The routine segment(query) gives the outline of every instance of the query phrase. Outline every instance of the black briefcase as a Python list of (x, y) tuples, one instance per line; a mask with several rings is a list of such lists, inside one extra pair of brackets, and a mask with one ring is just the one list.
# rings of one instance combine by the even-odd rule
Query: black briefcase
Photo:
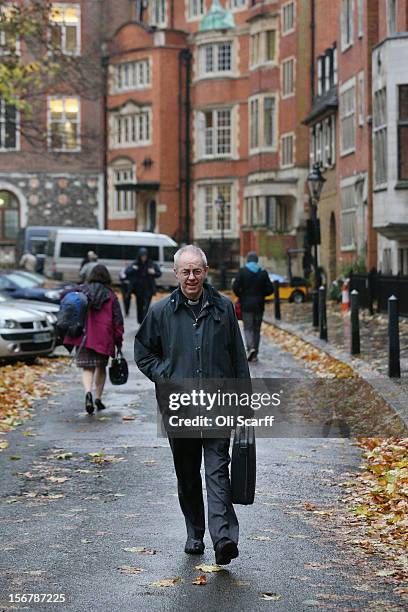
[(237, 504), (248, 505), (253, 504), (255, 495), (256, 477), (256, 452), (255, 431), (253, 426), (236, 427), (233, 445), (231, 463), (231, 475), (232, 503)]

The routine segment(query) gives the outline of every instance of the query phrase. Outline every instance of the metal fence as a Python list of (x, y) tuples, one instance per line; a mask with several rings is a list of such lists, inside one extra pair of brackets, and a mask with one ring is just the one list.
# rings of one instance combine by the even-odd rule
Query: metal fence
[(399, 301), (399, 315), (408, 317), (408, 276), (396, 275), (385, 275), (374, 271), (367, 274), (352, 274), (350, 277), (350, 290), (356, 289), (359, 293), (359, 305), (363, 308), (367, 308), (373, 311), (374, 307), (377, 312), (382, 312), (386, 313), (388, 308), (388, 298), (393, 295), (397, 297)]

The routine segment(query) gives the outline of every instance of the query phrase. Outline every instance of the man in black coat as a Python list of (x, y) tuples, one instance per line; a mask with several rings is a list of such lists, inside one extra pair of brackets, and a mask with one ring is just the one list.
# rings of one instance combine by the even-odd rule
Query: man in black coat
[[(249, 371), (242, 338), (231, 300), (223, 296), (205, 282), (208, 270), (206, 257), (203, 251), (192, 244), (180, 249), (174, 256), (175, 272), (180, 286), (168, 297), (155, 303), (149, 311), (135, 337), (135, 361), (142, 372), (156, 384), (162, 379), (205, 379), (212, 378), (249, 379)], [(228, 466), (230, 461), (229, 452), (230, 438), (169, 438), (178, 482), (179, 502), (185, 518), (187, 533), (185, 552), (189, 554), (202, 554), (204, 550), (205, 517), (200, 469), (203, 452), (204, 458), (208, 508), (208, 524), (215, 551), (216, 563), (227, 564), (238, 555), (238, 522), (231, 500), (231, 489)]]
[(263, 318), (265, 297), (273, 293), (273, 286), (266, 271), (259, 266), (257, 253), (252, 251), (247, 254), (247, 264), (239, 270), (238, 274), (233, 283), (232, 289), (239, 299), (241, 307), (247, 351), (247, 356), (248, 360), (253, 362), (258, 360), (258, 353), (260, 341), (260, 331)]
[(146, 247), (141, 247), (138, 252), (138, 257), (131, 265), (126, 268), (125, 272), (125, 276), (128, 280), (130, 284), (129, 293), (129, 299), (132, 293), (136, 295), (137, 317), (138, 323), (141, 324), (148, 310), (153, 296), (156, 292), (156, 286), (155, 279), (161, 276), (161, 270), (157, 264), (148, 258), (148, 251)]

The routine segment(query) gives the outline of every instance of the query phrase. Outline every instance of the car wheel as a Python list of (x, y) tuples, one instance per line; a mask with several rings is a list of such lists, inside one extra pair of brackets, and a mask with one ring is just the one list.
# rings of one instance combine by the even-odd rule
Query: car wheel
[(295, 291), (292, 295), (290, 300), (296, 304), (300, 304), (304, 302), (305, 301), (305, 297), (302, 291)]
[(34, 365), (36, 362), (36, 356), (33, 356), (29, 357), (23, 357), (22, 360), (23, 361), (28, 365)]

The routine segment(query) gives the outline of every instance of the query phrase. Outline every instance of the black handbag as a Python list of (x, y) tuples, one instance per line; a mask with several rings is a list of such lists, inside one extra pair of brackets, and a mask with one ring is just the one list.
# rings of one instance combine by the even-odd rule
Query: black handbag
[(256, 477), (256, 453), (255, 430), (253, 426), (236, 427), (233, 443), (231, 465), (231, 477), (232, 503), (246, 505), (253, 504), (255, 495)]
[(117, 354), (115, 358), (113, 358), (111, 364), (109, 368), (109, 376), (110, 382), (114, 385), (122, 385), (126, 383), (128, 379), (129, 370), (128, 369), (128, 365), (126, 360), (123, 356), (120, 350), (117, 350)]

